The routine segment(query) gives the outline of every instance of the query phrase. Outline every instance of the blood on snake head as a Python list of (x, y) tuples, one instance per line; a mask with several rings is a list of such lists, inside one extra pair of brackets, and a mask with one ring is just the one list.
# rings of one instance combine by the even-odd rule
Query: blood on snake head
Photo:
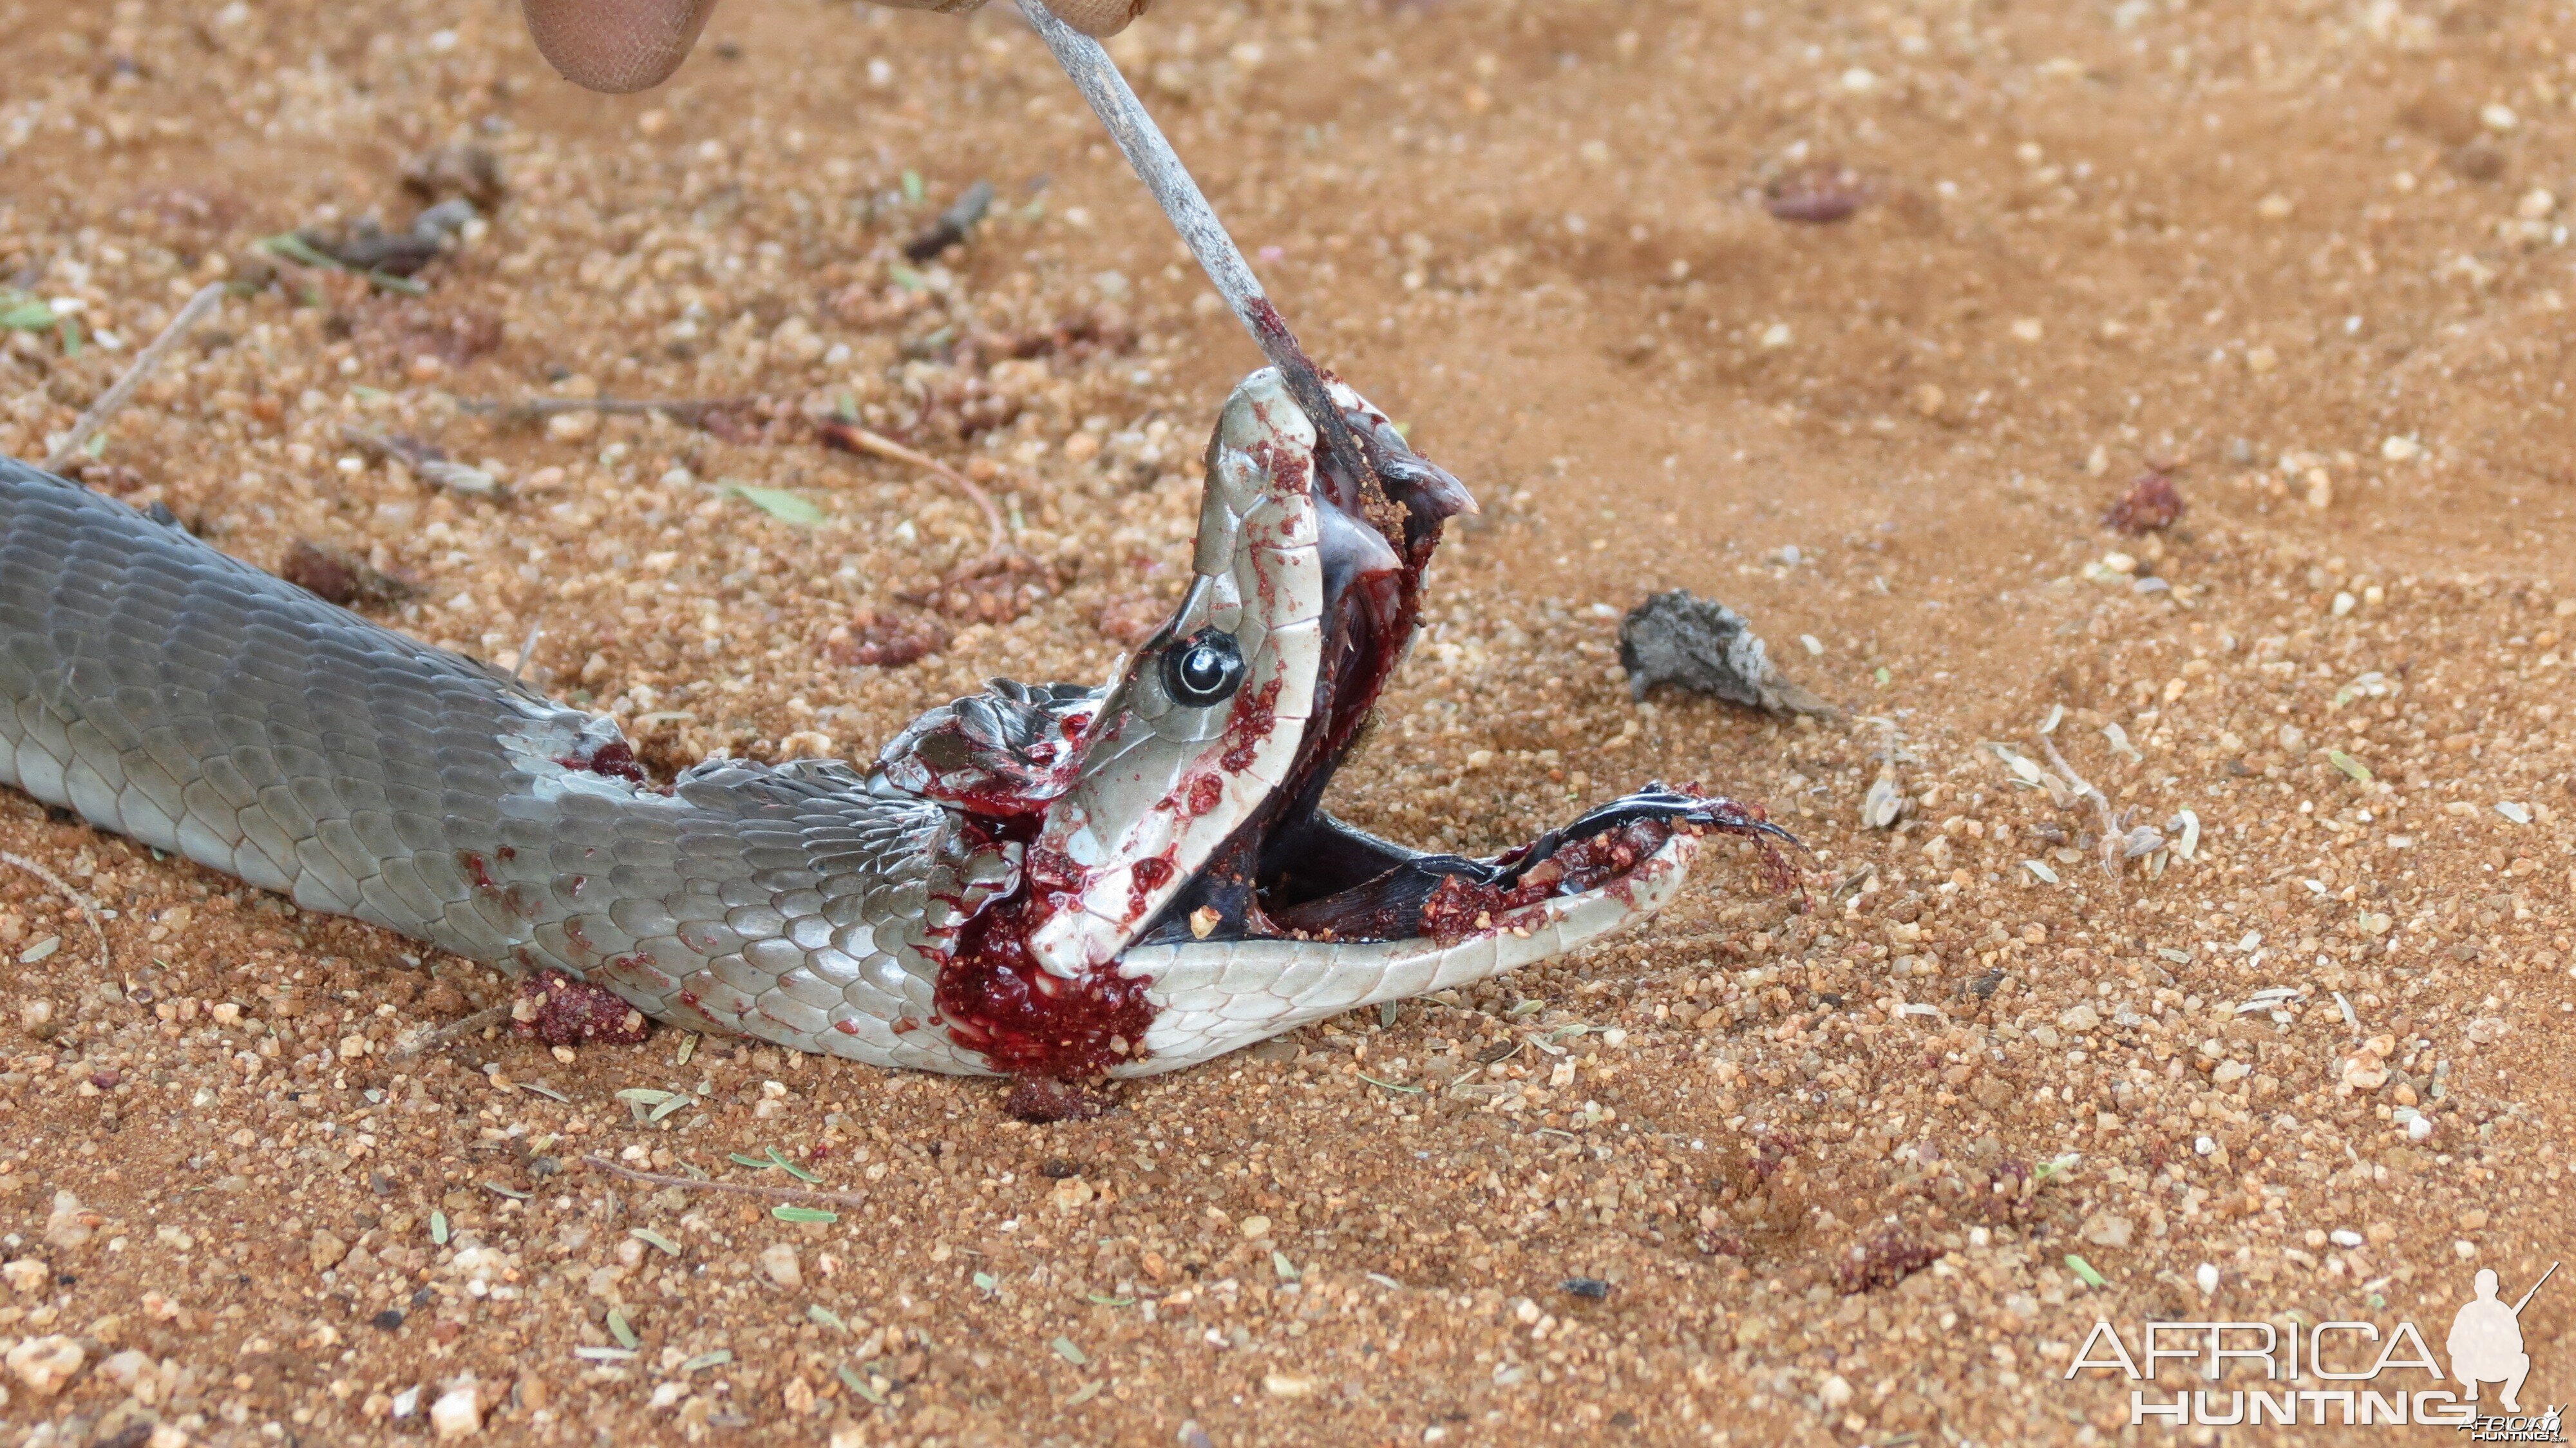
[(1447, 517), (1474, 507), (1461, 483), (1414, 453), (1383, 414), (1337, 383), (1329, 394), (1364, 449), (1371, 478), (1324, 472), (1316, 430), (1275, 371), (1261, 371), (1228, 399), (1210, 445), (1191, 573), (1172, 614), (1099, 691), (1035, 691), (1008, 683), (924, 717), (881, 757), (881, 780), (962, 813), (1014, 883), (973, 908), (941, 952), (938, 1019), (955, 1043), (994, 1070), (1037, 1077), (1167, 1070), (1342, 1009), (1478, 979), (1547, 956), (1653, 911), (1679, 882), (1701, 829), (1772, 834), (1757, 814), (1687, 791), (1651, 787), (1490, 861), (1421, 853), (1341, 825), (1321, 807), (1329, 782), (1358, 741), (1415, 628), (1424, 573)]

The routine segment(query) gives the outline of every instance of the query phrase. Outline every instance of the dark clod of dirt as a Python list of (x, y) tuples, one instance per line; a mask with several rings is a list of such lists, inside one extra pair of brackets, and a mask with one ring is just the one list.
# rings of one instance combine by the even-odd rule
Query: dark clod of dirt
[(577, 1046), (587, 1044), (635, 1044), (645, 1039), (650, 1029), (644, 1015), (605, 987), (583, 981), (551, 968), (521, 981), (512, 1004), (513, 1032), (522, 1037), (532, 1037), (550, 1046)]
[(1774, 713), (1832, 716), (1834, 706), (1787, 679), (1770, 660), (1767, 646), (1734, 610), (1681, 589), (1653, 595), (1626, 616), (1620, 628), (1620, 660), (1628, 672), (1632, 698), (1643, 699), (1651, 688), (1663, 683)]
[(506, 187), (499, 155), (477, 144), (459, 144), (438, 147), (415, 155), (404, 162), (400, 176), (406, 189), (430, 204), (461, 196), (486, 213), (498, 204)]
[(1859, 211), (1870, 197), (1858, 173), (1846, 167), (1813, 164), (1774, 177), (1764, 188), (1764, 208), (1775, 218), (1796, 223), (1823, 224), (1844, 221)]
[(377, 1313), (370, 1319), (371, 1325), (381, 1331), (390, 1332), (397, 1330), (403, 1325), (405, 1318), (404, 1312), (397, 1308), (387, 1308)]
[(387, 232), (373, 217), (363, 218), (338, 233), (310, 229), (297, 233), (298, 239), (315, 251), (348, 268), (407, 278), (447, 250), (453, 238), (478, 215), (474, 204), (460, 195), (424, 209), (405, 232)]
[(1003, 1111), (1014, 1119), (1031, 1124), (1044, 1124), (1095, 1119), (1111, 1112), (1116, 1104), (1110, 1095), (1071, 1083), (1045, 1078), (1025, 1078), (1018, 1081), (1003, 1102)]
[(1941, 1249), (1908, 1236), (1893, 1227), (1861, 1243), (1854, 1243), (1847, 1259), (1836, 1268), (1838, 1286), (1847, 1295), (1893, 1286), (1937, 1260), (1942, 1254)]
[(1612, 1285), (1604, 1279), (1577, 1276), (1565, 1280), (1561, 1285), (1563, 1291), (1576, 1297), (1597, 1301), (1607, 1299)]
[(948, 248), (965, 240), (973, 227), (984, 219), (995, 196), (995, 189), (990, 181), (978, 180), (930, 228), (906, 243), (903, 249), (907, 259), (917, 264), (931, 261)]
[(418, 593), (416, 584), (376, 569), (361, 558), (340, 549), (306, 540), (298, 540), (289, 549), (277, 570), (278, 576), (333, 604), (350, 608), (385, 608), (399, 603)]
[(1048, 1158), (1039, 1167), (1039, 1174), (1050, 1180), (1065, 1180), (1080, 1174), (1081, 1168), (1075, 1164), (1062, 1158)]
[(848, 626), (848, 638), (831, 641), (826, 650), (835, 662), (845, 666), (903, 667), (946, 649), (951, 639), (948, 629), (937, 618), (861, 609)]
[(2187, 506), (2170, 475), (2160, 471), (2151, 471), (2138, 477), (2125, 493), (2106, 510), (2102, 520), (2104, 525), (2131, 536), (2139, 536), (2168, 528), (2184, 514)]

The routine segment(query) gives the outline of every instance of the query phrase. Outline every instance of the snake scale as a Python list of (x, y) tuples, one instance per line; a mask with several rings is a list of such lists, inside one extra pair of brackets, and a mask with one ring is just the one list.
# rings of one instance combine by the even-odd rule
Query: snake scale
[(1416, 853), (1335, 822), (1319, 802), (1415, 627), (1423, 567), (1464, 490), (1409, 451), (1382, 414), (1336, 383), (1334, 402), (1386, 466), (1382, 493), (1320, 465), (1316, 428), (1268, 369), (1236, 388), (1214, 430), (1187, 596), (1103, 687), (994, 685), (923, 716), (864, 771), (839, 762), (709, 761), (665, 783), (649, 779), (612, 721), (556, 703), (518, 681), (345, 612), (112, 499), (18, 463), (0, 461), (0, 783), (319, 911), (354, 917), (515, 974), (554, 969), (606, 987), (657, 1020), (895, 1067), (1033, 1077), (1129, 1076), (1182, 1067), (1330, 1014), (1474, 981), (1549, 957), (1643, 917), (1671, 896), (1706, 830), (1775, 836), (1756, 810), (1654, 787), (1489, 861)]

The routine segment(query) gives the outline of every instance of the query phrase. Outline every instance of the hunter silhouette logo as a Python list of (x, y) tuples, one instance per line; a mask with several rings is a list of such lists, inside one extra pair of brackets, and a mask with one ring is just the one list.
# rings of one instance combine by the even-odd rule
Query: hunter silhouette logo
[[(2473, 1297), (2455, 1312), (2447, 1339), (2448, 1375), (2413, 1322), (2401, 1321), (2386, 1331), (2377, 1323), (2352, 1320), (2313, 1321), (2294, 1313), (2285, 1321), (2147, 1322), (2134, 1353), (2109, 1321), (2097, 1321), (2063, 1376), (2070, 1379), (2087, 1369), (2116, 1371), (2141, 1387), (2130, 1392), (2130, 1426), (2157, 1420), (2169, 1427), (2312, 1423), (2317, 1426), (2425, 1425), (2456, 1428), (2478, 1442), (2566, 1442), (2559, 1405), (2525, 1416), (2519, 1398), (2533, 1367), (2523, 1339), (2521, 1315), (2560, 1265), (2555, 1263), (2510, 1305), (2500, 1297), (2500, 1279), (2492, 1269), (2476, 1273)], [(2226, 1376), (2233, 1359), (2242, 1388), (2157, 1393), (2152, 1390), (2164, 1363), (2190, 1363), (2213, 1386)], [(2496, 1385), (2504, 1416), (2481, 1414), (2480, 1395), (2485, 1385)], [(2295, 1388), (2301, 1378), (2317, 1379), (2319, 1387)]]
[(2477, 1402), (2482, 1382), (2502, 1384), (2501, 1404), (2509, 1413), (2519, 1413), (2518, 1395), (2531, 1369), (2520, 1331), (2520, 1313), (2557, 1269), (2555, 1264), (2509, 1309), (2498, 1298), (2499, 1275), (2491, 1269), (2481, 1269), (2475, 1276), (2475, 1298), (2457, 1311), (2446, 1344), (2454, 1374), (2464, 1382), (2468, 1401)]

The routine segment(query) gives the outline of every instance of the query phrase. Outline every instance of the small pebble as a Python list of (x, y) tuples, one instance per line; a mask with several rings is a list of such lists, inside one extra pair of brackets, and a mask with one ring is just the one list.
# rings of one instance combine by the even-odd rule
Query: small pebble
[(55, 1335), (25, 1339), (9, 1350), (5, 1357), (5, 1365), (18, 1380), (40, 1397), (50, 1397), (58, 1393), (83, 1366), (86, 1354), (80, 1342), (71, 1336)]
[(468, 1381), (446, 1391), (433, 1401), (428, 1413), (435, 1436), (443, 1440), (477, 1436), (482, 1430), (482, 1411), (477, 1383)]

